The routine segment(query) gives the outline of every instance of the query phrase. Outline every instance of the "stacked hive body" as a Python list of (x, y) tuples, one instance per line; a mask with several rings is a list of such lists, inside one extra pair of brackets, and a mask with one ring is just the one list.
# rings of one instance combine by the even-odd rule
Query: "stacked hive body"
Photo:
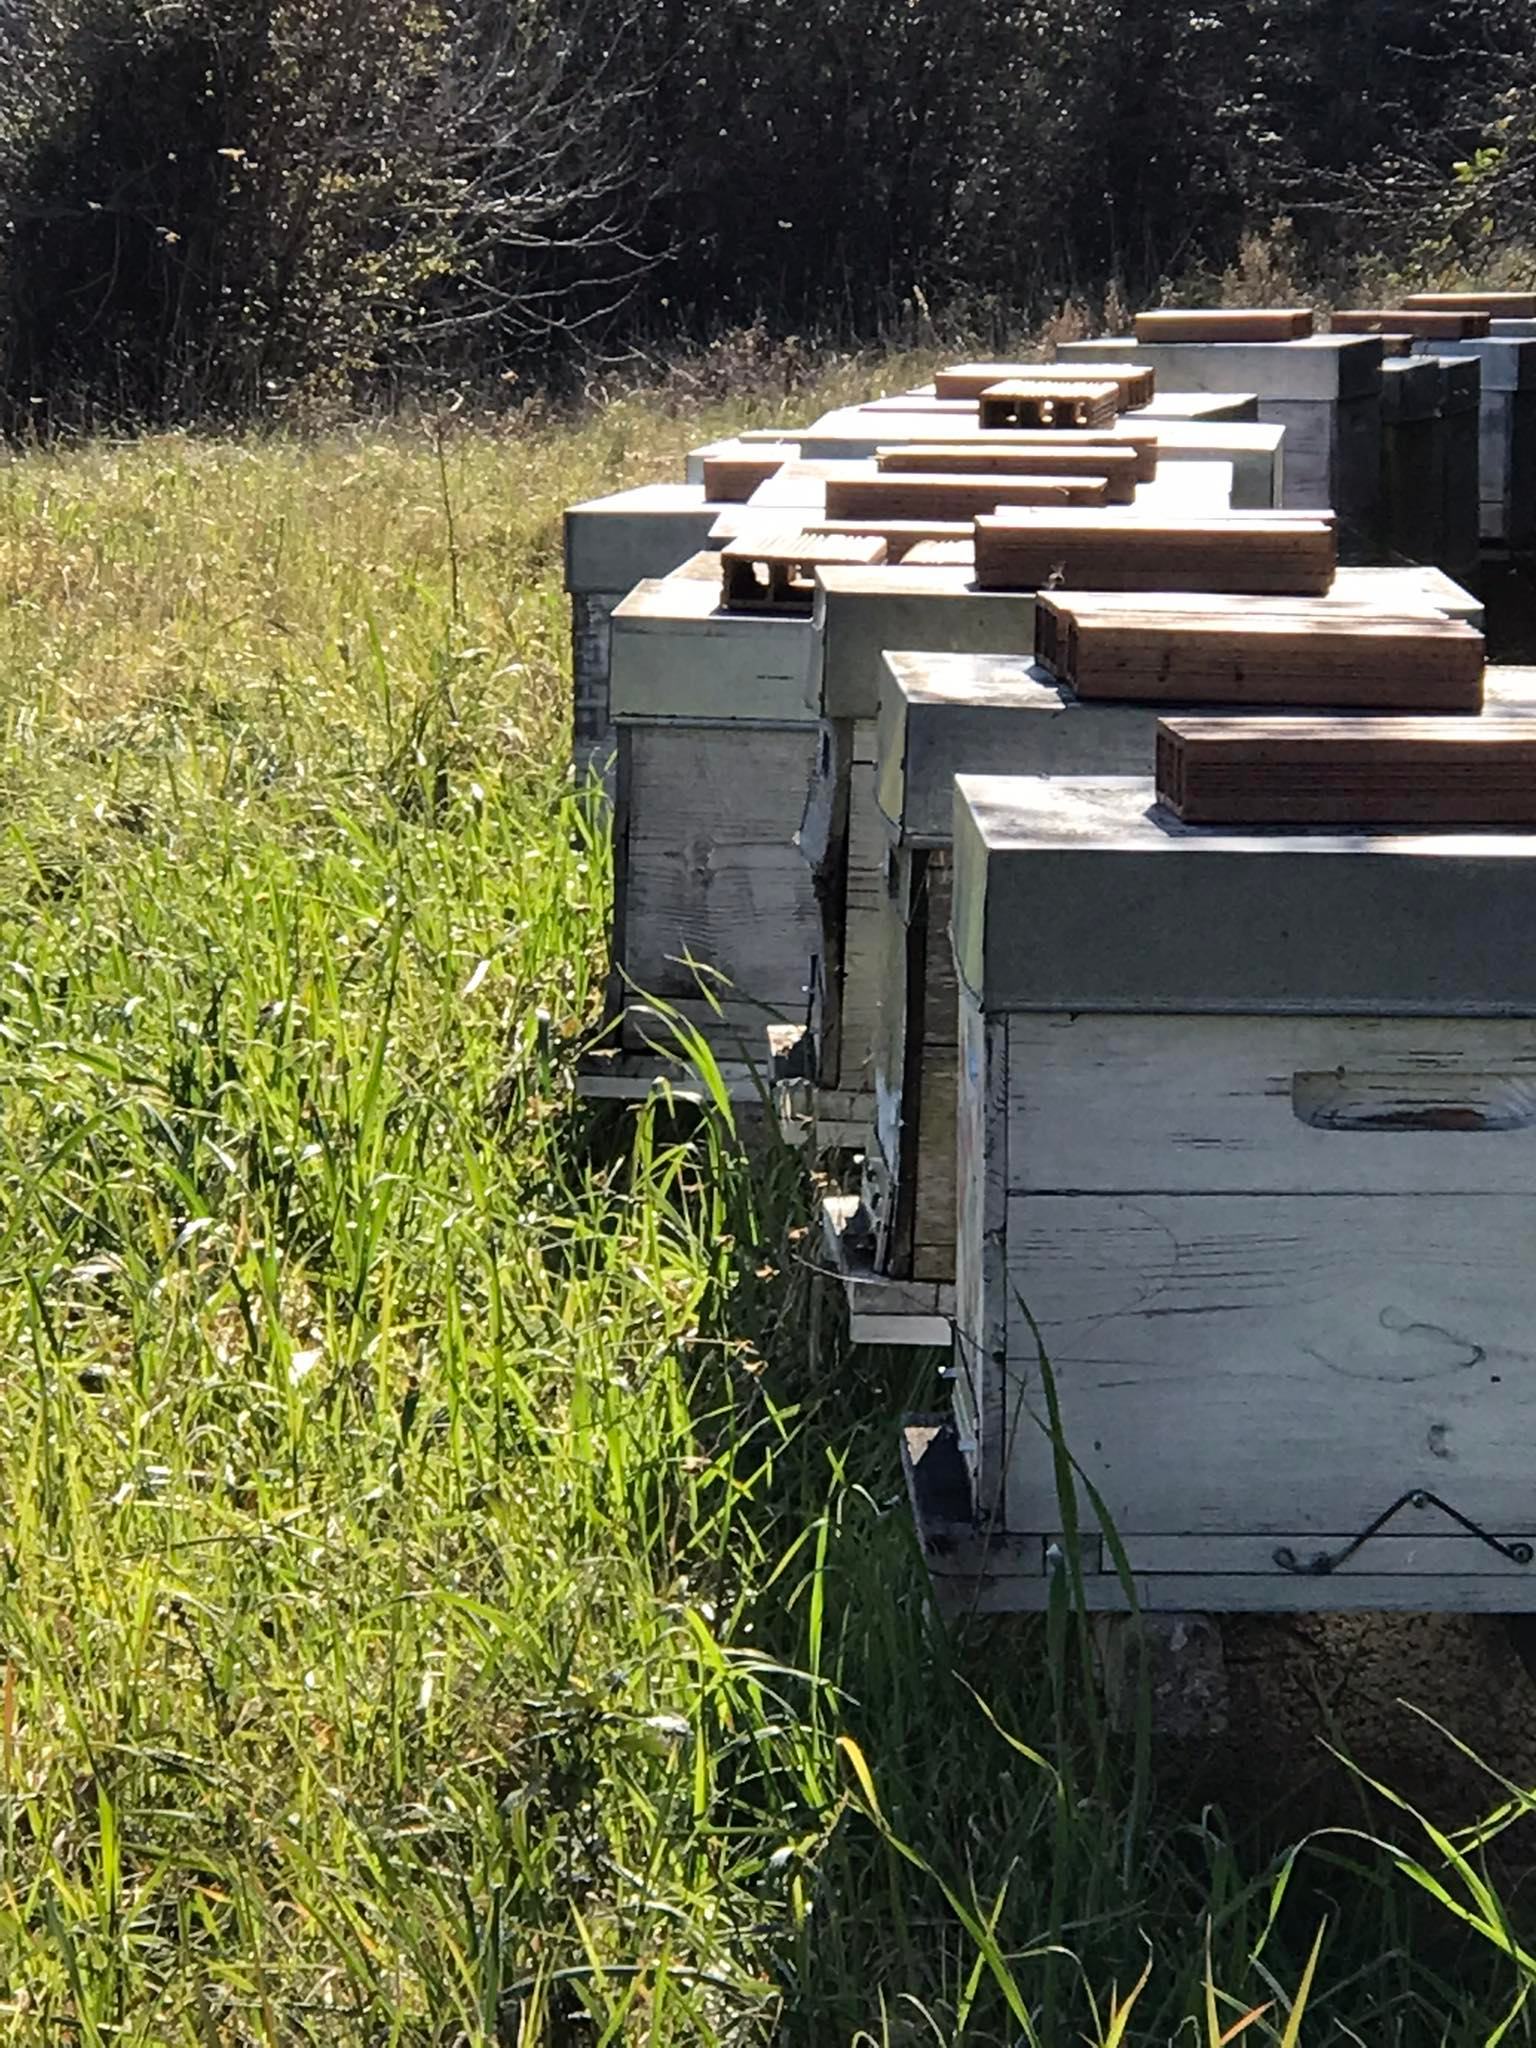
[[(1499, 815), (1536, 823), (1528, 766), (1536, 706), (1527, 678), (1501, 687), (1506, 729), (1475, 743), (1476, 720), (1372, 740), (1349, 719), (1332, 739), (1310, 722), (1271, 732), (1277, 797), (1316, 806), (1315, 750), (1337, 744), (1385, 812), (1443, 768), (1456, 787), (1436, 813), (1452, 827), (1181, 824), (1149, 778), (960, 778), (953, 925), (960, 1008), (956, 1429), (909, 1432), (915, 1490), (939, 1574), (964, 1573), (969, 1596), (998, 1607), (1043, 1606), (1062, 1557), (1073, 1558), (1090, 1606), (1152, 1608), (1529, 1608), (1536, 1532), (1525, 1449), (1536, 1421), (1536, 1287), (1529, 1252), (1536, 1215), (1536, 833), (1486, 829)], [(1078, 1541), (1058, 1493), (1063, 1445), (1080, 1473)], [(1255, 816), (1254, 785), (1228, 777), (1213, 800)], [(1252, 731), (1205, 739), (1254, 769)], [(1186, 773), (1202, 735), (1182, 726), (1169, 735)]]
[(1307, 317), (1292, 315), (1263, 333), (1250, 315), (1237, 322), (1189, 314), (1176, 317), (1142, 316), (1135, 337), (1067, 344), (1060, 352), (1063, 361), (1078, 364), (1123, 359), (1152, 366), (1161, 382), (1193, 389), (1256, 392), (1260, 419), (1286, 429), (1284, 504), (1297, 509), (1335, 509), (1352, 542), (1370, 559), (1380, 543), (1380, 453), (1383, 345), (1379, 337), (1300, 334)]
[[(876, 748), (876, 799), (885, 845), (885, 882), (867, 952), (878, 964), (872, 1125), (864, 1195), (880, 1269), (903, 1281), (947, 1282), (955, 1270), (954, 1089), (957, 1023), (948, 941), (951, 916), (953, 787), (967, 773), (1055, 776), (1149, 774), (1158, 722), (1175, 705), (1315, 706), (1342, 702), (1381, 711), (1472, 712), (1483, 699), (1482, 641), (1470, 599), (1456, 622), (1431, 607), (1426, 591), (1456, 602), (1438, 578), (1423, 587), (1360, 570), (1340, 576), (1344, 596), (1290, 602), (1104, 594), (1043, 599), (1036, 619), (1042, 659), (894, 653), (885, 657)], [(1494, 708), (1506, 701), (1501, 672), (1492, 670)], [(1391, 593), (1392, 609), (1370, 599), (1372, 584)]]

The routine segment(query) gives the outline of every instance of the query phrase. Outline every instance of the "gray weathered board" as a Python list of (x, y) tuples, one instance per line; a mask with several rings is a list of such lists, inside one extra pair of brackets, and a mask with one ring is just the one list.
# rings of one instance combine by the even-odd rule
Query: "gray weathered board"
[(811, 879), (796, 843), (817, 746), (817, 726), (803, 699), (809, 620), (723, 613), (713, 581), (677, 575), (641, 585), (614, 611), (612, 701), (618, 752), (612, 999), (627, 1047), (649, 1046), (666, 1029), (646, 1008), (646, 997), (678, 1009), (729, 1056), (760, 1058), (768, 1024), (803, 1022), (818, 922)]
[[(954, 1261), (954, 1150), (949, 1134), (957, 1031), (952, 957), (949, 948), (955, 778), (964, 775), (1148, 775), (1152, 769), (1158, 706), (1080, 702), (1034, 664), (1018, 659), (894, 653), (886, 657), (876, 744), (876, 802), (888, 843), (886, 887), (867, 949), (877, 964), (872, 1142), (866, 1197), (890, 1271), (943, 1279)], [(1536, 718), (1536, 673), (1492, 667), (1487, 673), (1487, 710), (1499, 718)]]
[[(955, 924), (962, 986), (956, 1416), (982, 1524), (995, 1520), (1013, 1546), (1007, 1604), (1042, 1605), (1062, 1516), (1047, 1409), (1054, 1393), (1066, 1447), (1104, 1504), (1146, 1606), (1530, 1608), (1536, 1569), (1493, 1548), (1455, 1516), (1511, 1545), (1536, 1530), (1528, 1451), (1536, 1417), (1536, 1001), (1536, 901), (1528, 884), (1536, 837), (1212, 833), (1173, 828), (1156, 813), (1147, 781), (962, 779)], [(1090, 1604), (1121, 1604), (1107, 1550), (1090, 1535), (1084, 1550)], [(1401, 1502), (1394, 1517), (1330, 1574), (1294, 1570), (1343, 1551)], [(1067, 960), (1057, 906), (1094, 960)], [(1083, 1527), (1101, 1527), (1084, 1491)], [(1361, 935), (1385, 932), (1362, 961)], [(1264, 995), (1284, 969), (1283, 998)]]

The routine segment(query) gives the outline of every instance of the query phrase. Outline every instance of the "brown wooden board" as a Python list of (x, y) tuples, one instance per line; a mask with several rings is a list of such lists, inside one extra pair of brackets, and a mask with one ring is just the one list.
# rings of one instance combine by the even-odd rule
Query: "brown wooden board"
[(903, 559), (903, 565), (909, 567), (974, 568), (975, 550), (973, 538), (922, 542), (907, 552)]
[(973, 519), (959, 520), (913, 520), (889, 519), (854, 521), (819, 520), (807, 525), (806, 532), (811, 536), (859, 535), (882, 539), (886, 542), (888, 563), (895, 564), (907, 561), (916, 547), (931, 543), (964, 542), (969, 549), (973, 542)]
[(1143, 465), (1141, 455), (1136, 449), (1099, 440), (1085, 446), (1060, 445), (1065, 436), (1056, 435), (1056, 447), (993, 450), (984, 444), (966, 449), (878, 450), (875, 457), (882, 476), (900, 476), (909, 481), (921, 476), (953, 477), (974, 483), (993, 477), (1102, 477), (1107, 485), (1107, 503), (1133, 504)]
[(1405, 295), (1404, 306), (1414, 310), (1459, 312), (1476, 311), (1502, 318), (1536, 318), (1536, 292), (1508, 291), (1420, 293)]
[(776, 474), (785, 462), (798, 458), (798, 449), (754, 451), (745, 447), (729, 454), (705, 455), (703, 462), (703, 481), (705, 500), (710, 503), (745, 503), (760, 485)]
[(1460, 340), (1486, 338), (1491, 330), (1488, 312), (1420, 310), (1405, 308), (1385, 310), (1339, 310), (1331, 315), (1331, 331), (1341, 334), (1406, 334), (1422, 339)]
[(1135, 338), (1142, 343), (1196, 343), (1221, 341), (1274, 342), (1306, 338), (1314, 334), (1315, 320), (1310, 309), (1166, 309), (1140, 313), (1135, 316)]
[(1527, 721), (1492, 719), (1319, 719), (1214, 718), (1161, 721), (1156, 737), (1157, 796), (1185, 823), (1219, 825), (1314, 825), (1340, 827), (1536, 827), (1536, 744)]
[(1054, 362), (1048, 364), (1034, 363), (963, 364), (938, 372), (933, 389), (938, 401), (977, 400), (989, 389), (1008, 380), (1114, 382), (1120, 390), (1119, 405), (1123, 412), (1151, 404), (1156, 395), (1156, 371), (1143, 365), (1111, 363), (1069, 364)]
[(814, 596), (814, 570), (816, 566), (873, 566), (887, 560), (887, 545), (878, 535), (854, 534), (830, 536), (800, 531), (729, 543), (721, 552), (722, 608), (731, 611), (811, 613)]
[(1150, 519), (1126, 512), (1056, 513), (1014, 507), (976, 520), (976, 584), (983, 589), (1044, 589), (1163, 590), (1326, 595), (1337, 570), (1337, 537), (1331, 519)]
[(1035, 378), (1007, 380), (989, 388), (978, 397), (978, 417), (982, 430), (1040, 429), (1069, 430), (1100, 428), (1113, 425), (1121, 410), (1119, 386), (1113, 382), (1049, 378), (1045, 374)]
[(1085, 700), (1346, 707), (1401, 712), (1475, 714), (1482, 708), (1485, 647), (1481, 633), (1445, 618), (1287, 617), (1279, 612), (1244, 616), (1221, 612), (1139, 613), (1076, 606), (1071, 599), (1042, 594), (1036, 609), (1037, 659)]
[[(925, 474), (907, 475), (890, 473), (866, 478), (835, 479), (827, 482), (827, 517), (845, 520), (902, 519), (964, 520), (1006, 505), (1033, 507), (1101, 507), (1110, 503), (1110, 481), (1103, 472), (1081, 471), (1075, 474), (1040, 474), (948, 477)], [(1135, 484), (1131, 468), (1122, 462), (1119, 480), (1123, 493), (1120, 503), (1134, 498)]]

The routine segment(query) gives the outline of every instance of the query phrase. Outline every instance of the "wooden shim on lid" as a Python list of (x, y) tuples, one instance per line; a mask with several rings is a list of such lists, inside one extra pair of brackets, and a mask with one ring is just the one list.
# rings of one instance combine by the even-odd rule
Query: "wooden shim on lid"
[[(966, 520), (1004, 506), (1043, 507), (1103, 507), (1109, 503), (1110, 482), (1103, 471), (1074, 475), (1040, 474), (956, 477), (891, 474), (828, 481), (826, 510), (828, 517), (849, 520), (904, 519)], [(1134, 497), (1134, 476), (1124, 468), (1124, 502)]]
[(1186, 823), (1220, 825), (1313, 825), (1343, 827), (1536, 827), (1536, 742), (1526, 721), (1491, 719), (1387, 718), (1284, 719), (1212, 718), (1160, 721), (1156, 745), (1157, 796)]
[(991, 477), (1102, 477), (1108, 485), (1107, 502), (1133, 504), (1143, 462), (1137, 449), (1100, 440), (1079, 447), (1074, 435), (1069, 446), (1062, 447), (1063, 436), (1057, 434), (1054, 447), (993, 450), (984, 444), (965, 448), (942, 447), (879, 449), (875, 459), (882, 476), (894, 474), (911, 480), (928, 474), (976, 481)]
[(973, 539), (973, 523), (970, 517), (962, 520), (907, 520), (847, 521), (819, 520), (809, 523), (805, 530), (809, 536), (867, 536), (885, 540), (887, 547), (887, 560), (891, 565), (907, 561), (914, 549), (924, 544), (964, 541), (969, 549)]
[(922, 542), (909, 551), (904, 559), (904, 567), (969, 568), (974, 566), (975, 555), (974, 540), (954, 540)]
[(745, 503), (760, 485), (776, 474), (785, 463), (799, 458), (799, 445), (791, 444), (781, 449), (755, 449), (738, 445), (727, 454), (705, 455), (703, 463), (703, 480), (705, 500), (711, 503)]
[(1337, 541), (1332, 519), (1278, 518), (1151, 519), (1133, 512), (1059, 513), (1012, 508), (976, 520), (976, 583), (981, 589), (1077, 589), (1239, 592), (1325, 596), (1337, 570)]
[(1032, 429), (1072, 430), (1112, 426), (1120, 411), (1119, 386), (1112, 382), (1041, 378), (1007, 380), (989, 388), (978, 397), (978, 419), (983, 430)]
[(1438, 293), (1432, 292), (1409, 294), (1404, 299), (1404, 306), (1413, 310), (1459, 312), (1485, 312), (1494, 317), (1523, 319), (1536, 318), (1536, 291), (1468, 291)]
[(727, 611), (777, 612), (810, 615), (814, 597), (814, 570), (818, 565), (875, 566), (888, 559), (885, 540), (869, 535), (823, 536), (796, 530), (786, 534), (742, 539), (728, 545), (721, 552), (722, 606)]
[(1200, 609), (1197, 597), (1184, 613), (1081, 606), (1070, 597), (1041, 593), (1036, 612), (1037, 659), (1083, 700), (1343, 707), (1399, 712), (1474, 714), (1482, 708), (1485, 647), (1481, 633), (1444, 617), (1288, 616), (1278, 609), (1248, 613)]
[(1332, 331), (1339, 334), (1385, 335), (1404, 334), (1421, 339), (1461, 340), (1486, 338), (1490, 331), (1490, 315), (1484, 311), (1453, 311), (1405, 309), (1335, 311), (1330, 318)]
[(1277, 342), (1311, 337), (1316, 323), (1310, 309), (1292, 309), (1169, 309), (1138, 313), (1134, 319), (1136, 340), (1146, 343), (1197, 343), (1222, 341)]
[(1120, 410), (1127, 411), (1151, 404), (1156, 394), (1156, 371), (1141, 365), (1112, 363), (1052, 364), (1026, 363), (963, 364), (938, 372), (935, 379), (935, 396), (938, 401), (979, 400), (984, 393), (1002, 382), (1069, 381), (1111, 382), (1118, 386)]

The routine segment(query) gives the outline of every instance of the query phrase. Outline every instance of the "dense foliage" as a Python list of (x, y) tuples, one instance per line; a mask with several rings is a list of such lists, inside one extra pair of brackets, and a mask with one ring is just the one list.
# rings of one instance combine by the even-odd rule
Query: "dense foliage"
[(1228, 270), (1246, 290), (1508, 269), (1532, 228), (1536, 77), (1521, 0), (1208, 0), (1204, 7), (1083, 0), (517, 0), (44, 0), (0, 21), (3, 383), (12, 418), (238, 416), (275, 403), (422, 381), (543, 382), (564, 366), (665, 348), (737, 326), (847, 341), (936, 325), (985, 337), (1060, 307), (1216, 288)]

